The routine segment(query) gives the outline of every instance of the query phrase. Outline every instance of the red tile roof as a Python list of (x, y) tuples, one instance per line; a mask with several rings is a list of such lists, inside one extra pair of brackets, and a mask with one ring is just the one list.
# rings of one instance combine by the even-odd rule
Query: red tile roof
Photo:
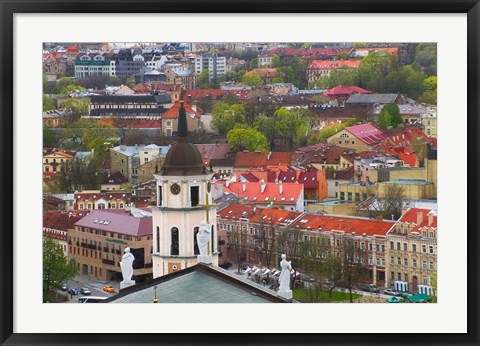
[(371, 124), (360, 124), (362, 125), (357, 125), (345, 128), (345, 130), (349, 132), (365, 143), (369, 145), (378, 143), (389, 136), (384, 132), (375, 126)]
[(222, 159), (227, 157), (230, 149), (230, 145), (225, 143), (219, 143), (217, 144), (195, 144), (195, 145), (199, 151), (202, 157), (202, 158), (210, 160), (213, 159)]
[(357, 68), (360, 66), (361, 60), (314, 60), (309, 63), (307, 69), (316, 69), (329, 70), (347, 68), (351, 69), (353, 68)]
[[(225, 191), (234, 193), (240, 196), (250, 203), (268, 204), (268, 203), (272, 202), (276, 204), (296, 204), (303, 194), (303, 185), (299, 184), (284, 184), (270, 183), (250, 182), (246, 183), (238, 182), (230, 183), (225, 187)], [(264, 189), (262, 193), (262, 185), (264, 185)]]
[(268, 165), (290, 165), (292, 160), (293, 153), (289, 152), (273, 152), (269, 153), (265, 152), (238, 152), (236, 156), (234, 167), (264, 167)]
[(74, 228), (74, 224), (82, 218), (82, 216), (79, 216), (74, 213), (70, 212), (50, 211), (43, 214), (43, 228), (49, 228), (57, 230), (67, 231)]
[[(411, 208), (407, 211), (406, 211), (398, 221), (401, 222), (412, 223), (416, 225), (416, 230), (420, 230), (420, 228), (425, 227), (437, 227), (437, 214), (436, 210), (425, 209), (415, 208)], [(429, 214), (431, 215), (431, 219), (432, 223), (429, 225)], [(418, 221), (418, 216), (421, 215), (420, 224)]]
[(181, 85), (164, 83), (151, 83), (147, 84), (138, 84), (132, 87), (136, 94), (146, 94), (153, 90), (163, 90), (169, 92), (174, 92), (181, 91)]
[(314, 145), (300, 148), (299, 147), (296, 151), (292, 159), (302, 165), (313, 163), (335, 165), (339, 165), (341, 156), (348, 161), (353, 164), (356, 155), (356, 151), (352, 149), (343, 147), (338, 147), (332, 144), (322, 143)]
[(355, 86), (347, 86), (339, 85), (324, 92), (323, 94), (327, 96), (332, 97), (345, 96), (353, 94), (371, 94), (372, 92), (362, 88)]
[[(178, 118), (179, 111), (180, 109), (180, 101), (176, 101), (174, 105), (170, 108), (162, 115), (162, 119), (174, 119)], [(193, 110), (192, 105), (188, 103), (184, 103), (184, 105), (187, 115), (188, 116), (193, 114), (196, 118), (200, 118), (203, 111), (200, 107), (196, 106), (196, 110)]]
[(90, 201), (95, 202), (101, 199), (108, 201), (124, 200), (127, 204), (131, 197), (131, 193), (123, 191), (110, 191), (102, 192), (97, 191), (93, 192), (82, 192), (74, 194), (74, 200), (75, 206), (79, 202), (83, 202)]
[(375, 220), (360, 218), (337, 216), (328, 216), (305, 213), (294, 222), (290, 227), (313, 230), (330, 231), (342, 231), (346, 233), (355, 234), (360, 236), (364, 235), (369, 236), (377, 235), (378, 236), (385, 236), (395, 223), (393, 221), (381, 220)]
[(393, 227), (395, 221), (383, 220), (373, 220), (364, 218), (360, 218), (340, 216), (327, 216), (315, 214), (288, 211), (271, 208), (256, 208), (256, 211), (252, 206), (232, 204), (218, 212), (218, 216), (225, 219), (233, 219), (237, 220), (241, 218), (249, 219), (252, 222), (274, 223), (307, 230), (321, 230), (322, 232), (335, 231), (339, 231), (360, 236), (385, 236), (389, 230)]

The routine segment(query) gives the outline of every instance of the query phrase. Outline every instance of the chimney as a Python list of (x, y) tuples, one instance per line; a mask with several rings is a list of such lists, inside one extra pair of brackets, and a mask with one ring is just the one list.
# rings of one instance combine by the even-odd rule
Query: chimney
[(261, 193), (264, 193), (266, 186), (265, 182), (262, 180), (264, 179), (262, 179), (260, 187), (261, 187)]
[(197, 110), (197, 106), (196, 105), (192, 105), (191, 107), (194, 112), (198, 111)]
[(421, 212), (417, 212), (417, 225), (419, 225), (423, 223), (423, 213)]
[(280, 180), (279, 189), (279, 193), (282, 194), (283, 194), (283, 185), (281, 181)]
[(246, 185), (244, 182), (242, 185), (242, 191), (245, 192), (246, 190)]
[(428, 226), (431, 226), (432, 225), (434, 221), (434, 217), (433, 213), (429, 212), (431, 213), (428, 213)]
[(269, 161), (271, 157), (271, 152), (269, 152), (267, 157), (267, 161)]

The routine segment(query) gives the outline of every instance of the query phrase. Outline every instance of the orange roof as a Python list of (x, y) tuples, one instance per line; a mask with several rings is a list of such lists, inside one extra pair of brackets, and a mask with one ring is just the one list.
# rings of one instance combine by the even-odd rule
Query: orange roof
[(369, 219), (339, 216), (328, 216), (305, 213), (294, 223), (290, 226), (297, 228), (326, 231), (342, 231), (346, 233), (355, 234), (359, 236), (365, 235), (369, 236), (376, 235), (385, 236), (392, 227), (394, 223), (393, 221), (385, 220), (373, 220)]
[[(414, 223), (418, 228), (418, 230), (423, 227), (437, 227), (437, 215), (436, 210), (425, 209), (415, 208), (410, 208), (399, 220), (399, 222)], [(429, 225), (429, 217), (428, 219), (429, 213), (432, 217), (433, 215), (432, 224)], [(420, 223), (418, 218), (421, 214)]]
[(68, 158), (72, 158), (75, 156), (68, 153), (61, 151), (57, 151), (59, 152), (55, 152), (49, 153), (43, 156), (57, 155)]
[(292, 160), (293, 152), (273, 152), (269, 153), (265, 152), (238, 152), (235, 160), (234, 167), (264, 167), (268, 165), (290, 165)]
[(236, 219), (245, 218), (252, 222), (274, 223), (307, 230), (315, 230), (324, 232), (333, 231), (339, 231), (360, 236), (385, 236), (394, 224), (394, 221), (386, 220), (374, 220), (363, 218), (340, 216), (329, 216), (291, 211), (281, 210), (273, 208), (256, 208), (246, 205), (231, 204), (217, 213), (219, 217), (227, 219)]
[[(272, 202), (276, 204), (296, 204), (302, 195), (303, 193), (303, 185), (299, 184), (291, 184), (287, 183), (283, 184), (271, 183), (251, 182), (246, 183), (240, 182), (235, 182), (233, 183), (229, 183), (225, 188), (225, 190), (236, 194), (242, 197), (246, 201), (254, 203), (265, 204)], [(264, 188), (262, 193), (262, 184)]]
[(357, 68), (360, 66), (361, 60), (315, 60), (311, 61), (307, 68), (308, 69), (324, 69), (328, 70), (346, 68)]
[[(174, 119), (178, 118), (178, 116), (180, 108), (180, 101), (176, 101), (175, 104), (162, 115), (162, 119)], [(186, 109), (187, 116), (193, 114), (196, 118), (200, 118), (203, 111), (200, 107), (196, 106), (196, 110), (193, 110), (193, 106), (187, 103), (184, 103), (185, 111)]]

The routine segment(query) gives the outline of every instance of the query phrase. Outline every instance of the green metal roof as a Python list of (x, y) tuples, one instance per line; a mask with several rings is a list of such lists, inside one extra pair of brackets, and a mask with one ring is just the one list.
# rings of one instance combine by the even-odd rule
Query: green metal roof
[[(164, 282), (158, 283), (156, 292), (159, 303), (270, 303), (271, 301), (261, 297), (252, 291), (243, 289), (232, 284), (200, 271), (194, 271)], [(138, 291), (130, 293), (110, 302), (112, 303), (153, 303), (155, 292), (153, 286)]]

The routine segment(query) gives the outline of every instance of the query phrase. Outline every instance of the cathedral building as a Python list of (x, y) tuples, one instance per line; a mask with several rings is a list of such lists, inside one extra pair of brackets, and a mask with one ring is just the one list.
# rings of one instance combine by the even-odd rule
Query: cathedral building
[(216, 222), (216, 207), (211, 204), (210, 191), (210, 182), (213, 172), (208, 172), (202, 161), (201, 155), (196, 146), (189, 142), (186, 112), (183, 102), (181, 102), (178, 120), (178, 139), (166, 156), (164, 164), (160, 172), (155, 175), (157, 191), (157, 204), (153, 209), (153, 278), (158, 277), (197, 265), (197, 257), (200, 253), (196, 235), (199, 231), (202, 221), (206, 222), (210, 232), (210, 238), (207, 251), (213, 265), (218, 267), (218, 254)]

